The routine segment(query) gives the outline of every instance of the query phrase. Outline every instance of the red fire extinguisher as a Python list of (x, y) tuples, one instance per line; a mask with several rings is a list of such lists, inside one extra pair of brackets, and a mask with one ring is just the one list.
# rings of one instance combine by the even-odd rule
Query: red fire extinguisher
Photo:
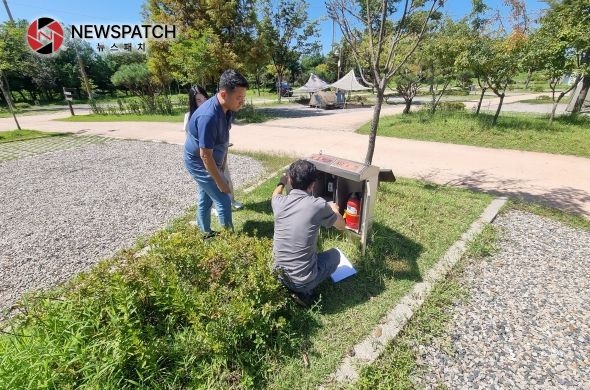
[(359, 225), (361, 209), (361, 203), (359, 198), (356, 193), (352, 193), (348, 201), (347, 200), (345, 223), (346, 221), (346, 227), (350, 229), (358, 231), (359, 229)]

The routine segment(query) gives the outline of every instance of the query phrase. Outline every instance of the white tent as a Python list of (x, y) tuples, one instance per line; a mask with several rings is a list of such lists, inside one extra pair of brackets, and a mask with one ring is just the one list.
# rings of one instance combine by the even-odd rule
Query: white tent
[(354, 70), (350, 69), (352, 70), (349, 72), (339, 80), (327, 86), (328, 87), (335, 88), (347, 91), (357, 91), (371, 89), (370, 87), (366, 87), (360, 84), (355, 77)]
[(302, 92), (313, 93), (327, 88), (328, 84), (318, 76), (312, 73), (311, 73), (309, 78), (306, 84), (294, 90), (294, 92)]

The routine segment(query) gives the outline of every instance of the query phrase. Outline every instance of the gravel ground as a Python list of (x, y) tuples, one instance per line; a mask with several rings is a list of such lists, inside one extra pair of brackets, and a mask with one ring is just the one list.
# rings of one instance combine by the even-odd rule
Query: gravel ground
[(420, 359), (427, 371), (418, 379), (419, 387), (436, 388), (442, 383), (451, 389), (590, 389), (590, 232), (573, 229), (551, 220), (523, 212), (513, 211), (499, 217), (494, 223), (501, 231), (501, 251), (488, 259), (468, 265), (463, 279), (470, 291), (469, 301), (459, 303), (454, 307), (448, 335), (429, 346), (420, 346)]
[[(112, 255), (118, 250), (132, 245), (138, 237), (154, 232), (182, 214), (196, 202), (195, 184), (184, 168), (182, 160), (182, 146), (160, 143), (133, 141), (113, 141), (103, 144), (89, 145), (0, 163), (0, 302), (0, 310), (12, 306), (25, 291), (53, 286), (92, 266), (101, 259)], [(260, 163), (248, 157), (230, 155), (230, 163), (234, 185), (238, 188), (255, 182), (264, 172)]]

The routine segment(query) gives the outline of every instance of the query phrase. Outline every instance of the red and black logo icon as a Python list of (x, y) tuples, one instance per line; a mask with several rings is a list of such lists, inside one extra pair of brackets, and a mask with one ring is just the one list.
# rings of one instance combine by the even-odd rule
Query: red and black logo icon
[(63, 43), (64, 30), (58, 22), (51, 18), (45, 17), (41, 17), (30, 24), (28, 28), (27, 35), (28, 43), (32, 50), (40, 54), (51, 54), (56, 52)]

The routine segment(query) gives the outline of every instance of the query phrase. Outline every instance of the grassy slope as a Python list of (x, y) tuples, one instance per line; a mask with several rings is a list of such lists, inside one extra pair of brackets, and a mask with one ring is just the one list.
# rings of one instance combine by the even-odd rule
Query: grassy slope
[[(406, 115), (398, 115), (381, 118), (379, 125), (378, 135), (383, 136), (488, 147), (513, 149), (590, 157), (590, 118), (584, 117), (573, 118), (567, 117), (561, 117), (550, 123), (546, 117), (526, 114), (501, 113), (496, 127), (490, 127), (492, 115), (482, 114), (478, 116), (465, 112), (438, 112), (433, 116), (420, 111)], [(366, 124), (358, 131), (363, 134), (368, 134), (370, 124)]]

